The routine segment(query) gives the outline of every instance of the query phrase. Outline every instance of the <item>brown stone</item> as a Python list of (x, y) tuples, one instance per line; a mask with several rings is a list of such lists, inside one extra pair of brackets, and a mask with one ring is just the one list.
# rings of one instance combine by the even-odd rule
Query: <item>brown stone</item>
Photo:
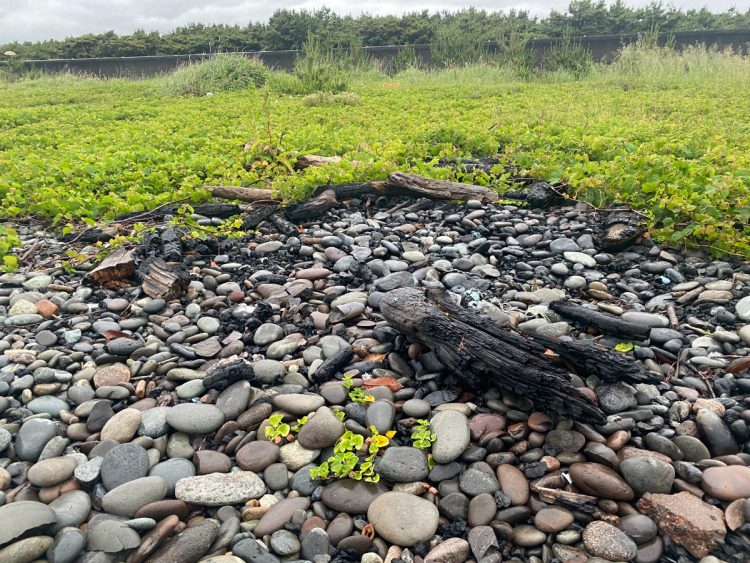
[(427, 563), (462, 563), (467, 560), (470, 550), (469, 544), (466, 540), (459, 538), (449, 538), (439, 544), (428, 553), (424, 560)]
[(626, 447), (619, 450), (617, 454), (620, 461), (633, 457), (652, 457), (668, 464), (672, 464), (672, 459), (665, 455), (655, 451), (641, 449), (633, 447)]
[(303, 523), (300, 530), (300, 534), (303, 536), (307, 535), (312, 529), (316, 528), (326, 529), (326, 523), (323, 519), (318, 516), (313, 516), (306, 519)]
[(471, 440), (478, 443), (486, 434), (500, 431), (505, 428), (505, 418), (499, 415), (490, 413), (480, 413), (471, 418), (469, 425)]
[(529, 496), (529, 484), (526, 478), (519, 468), (508, 464), (504, 464), (497, 467), (496, 474), (502, 490), (511, 500), (511, 505), (516, 506), (524, 505), (528, 502)]
[(671, 538), (674, 542), (684, 547), (694, 556), (700, 558), (709, 554), (716, 546), (718, 541), (723, 539), (726, 533), (726, 529), (721, 510), (706, 503), (685, 491), (674, 495), (646, 493), (637, 503), (637, 508), (655, 521), (660, 531)]
[(93, 382), (96, 389), (103, 386), (115, 386), (120, 384), (130, 382), (131, 374), (129, 367), (127, 365), (119, 363), (112, 364), (106, 365), (99, 369), (97, 371), (93, 377)]
[(306, 510), (310, 504), (310, 499), (303, 497), (289, 497), (271, 506), (270, 508), (260, 520), (254, 531), (255, 535), (259, 537), (269, 534), (281, 529), (286, 523), (290, 521), (295, 511), (300, 510)]
[(607, 438), (606, 445), (613, 450), (617, 451), (626, 445), (630, 438), (630, 434), (623, 430), (618, 430)]
[(735, 531), (746, 523), (746, 516), (750, 508), (750, 501), (743, 499), (738, 499), (731, 503), (726, 509), (724, 513), (726, 523), (730, 530)]
[(573, 523), (574, 517), (570, 511), (564, 508), (558, 507), (549, 507), (538, 511), (534, 517), (534, 523), (536, 528), (546, 533), (558, 532), (565, 529)]
[(196, 468), (196, 475), (206, 475), (212, 473), (228, 473), (232, 465), (231, 459), (226, 454), (212, 450), (200, 450), (195, 453), (192, 460)]
[(236, 464), (242, 469), (247, 471), (260, 472), (264, 471), (268, 466), (276, 462), (280, 454), (280, 448), (275, 444), (271, 442), (259, 441), (255, 441), (247, 444), (240, 448), (236, 453)]
[(583, 493), (601, 498), (631, 501), (634, 497), (634, 491), (615, 471), (605, 466), (594, 463), (587, 462), (573, 464), (569, 470), (569, 474), (573, 482)]
[(140, 563), (173, 533), (180, 520), (176, 515), (170, 515), (157, 523), (156, 526), (144, 535), (138, 548), (130, 554), (125, 563)]
[(531, 429), (537, 432), (546, 432), (552, 429), (553, 426), (551, 418), (542, 412), (536, 411), (530, 414), (527, 423)]
[(39, 300), (36, 304), (38, 314), (45, 318), (49, 318), (57, 314), (60, 308), (54, 303), (48, 300)]
[(181, 500), (167, 499), (150, 503), (142, 507), (135, 513), (134, 518), (151, 518), (157, 521), (163, 520), (173, 515), (182, 520), (186, 519), (189, 513), (189, 505)]
[(750, 498), (750, 467), (734, 465), (723, 467), (710, 467), (703, 472), (702, 488), (709, 495), (720, 500), (729, 501), (733, 501), (742, 498)]

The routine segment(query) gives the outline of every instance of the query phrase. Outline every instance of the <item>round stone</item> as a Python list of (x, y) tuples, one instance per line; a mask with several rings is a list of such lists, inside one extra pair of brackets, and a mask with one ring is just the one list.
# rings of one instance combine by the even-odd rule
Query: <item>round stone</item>
[(464, 414), (454, 410), (445, 410), (435, 414), (430, 422), (431, 430), (437, 436), (432, 445), (432, 452), (435, 462), (439, 464), (446, 464), (456, 459), (464, 452), (470, 441), (469, 421)]
[(634, 498), (634, 491), (616, 472), (605, 466), (595, 463), (585, 462), (583, 463), (576, 463), (570, 466), (569, 474), (574, 484), (585, 494), (607, 499), (629, 501)]
[(569, 510), (559, 507), (550, 507), (539, 510), (534, 517), (534, 524), (538, 530), (548, 533), (554, 533), (562, 531), (571, 525), (574, 521), (574, 516)]
[(635, 558), (638, 550), (636, 543), (622, 531), (611, 524), (601, 521), (594, 521), (587, 525), (583, 533), (583, 539), (586, 549), (591, 555), (613, 561), (629, 561)]
[(638, 545), (642, 545), (657, 536), (657, 526), (653, 520), (645, 515), (636, 513), (627, 515), (621, 518), (618, 527), (630, 537)]
[(245, 445), (236, 452), (236, 464), (243, 470), (257, 472), (262, 472), (279, 458), (280, 453), (280, 449), (275, 443), (264, 441), (254, 441)]
[(738, 465), (732, 465), (724, 467), (709, 467), (703, 473), (703, 478), (701, 486), (706, 493), (715, 498), (724, 501), (733, 501), (742, 498), (750, 498), (750, 467)]
[(103, 483), (107, 490), (111, 490), (126, 482), (148, 476), (150, 466), (148, 454), (144, 448), (139, 445), (133, 443), (119, 444), (105, 454), (101, 467), (101, 478)]
[(199, 329), (203, 332), (209, 334), (213, 334), (219, 331), (220, 325), (220, 321), (213, 317), (201, 317), (196, 323)]
[(181, 403), (169, 409), (166, 413), (166, 420), (169, 425), (177, 431), (193, 435), (199, 435), (210, 434), (219, 428), (224, 422), (224, 415), (219, 408), (212, 404), (194, 403)]
[(297, 438), (301, 445), (309, 449), (322, 449), (328, 447), (333, 446), (340, 437), (344, 434), (345, 428), (343, 423), (328, 407), (322, 406), (315, 413), (301, 429)]
[(127, 365), (119, 363), (106, 365), (98, 369), (93, 378), (94, 387), (96, 388), (107, 386), (116, 386), (120, 384), (129, 382), (131, 378), (131, 373), (130, 369)]
[(228, 473), (217, 473), (183, 478), (178, 481), (175, 488), (175, 497), (185, 502), (202, 506), (217, 506), (239, 504), (251, 499), (260, 498), (266, 491), (265, 485), (255, 473), (248, 471), (236, 471)]
[(148, 504), (163, 499), (167, 492), (167, 482), (160, 477), (150, 476), (129, 481), (111, 490), (102, 497), (102, 508), (110, 514), (127, 517), (133, 517), (138, 510)]
[(141, 411), (131, 408), (126, 408), (112, 416), (106, 423), (101, 431), (101, 440), (112, 440), (122, 443), (127, 442), (133, 438), (137, 431), (140, 424), (142, 415)]
[(370, 505), (367, 511), (368, 520), (373, 526), (378, 535), (390, 543), (404, 547), (408, 547), (420, 542), (429, 540), (436, 533), (439, 515), (436, 507), (431, 503), (419, 497), (409, 494), (397, 492), (387, 492), (375, 498)]
[(425, 480), (429, 472), (426, 455), (421, 451), (413, 447), (397, 446), (392, 446), (386, 449), (377, 466), (377, 471), (382, 477), (391, 481), (400, 482), (411, 482), (420, 481)]
[(273, 324), (267, 323), (260, 326), (253, 335), (253, 342), (258, 346), (266, 346), (274, 342), (281, 340), (284, 336), (284, 331), (280, 326)]
[(363, 481), (358, 481), (350, 479), (341, 479), (334, 482), (324, 487), (321, 496), (322, 502), (328, 507), (338, 512), (343, 512), (351, 514), (364, 514), (375, 499), (387, 491), (383, 484), (379, 483), (371, 483)]
[(532, 526), (526, 525), (515, 526), (513, 530), (513, 539), (514, 543), (522, 547), (535, 547), (542, 544), (546, 541), (546, 534), (540, 530)]
[(183, 458), (172, 458), (156, 464), (148, 472), (148, 476), (155, 476), (163, 478), (167, 483), (167, 496), (174, 496), (175, 487), (177, 482), (181, 479), (194, 476), (196, 472), (195, 467), (191, 461)]
[(40, 502), (28, 501), (16, 501), (0, 507), (0, 522), (2, 522), (2, 526), (0, 526), (0, 545), (4, 545), (30, 531), (40, 529), (48, 525), (56, 523), (57, 518), (52, 508)]
[(46, 487), (58, 484), (72, 477), (74, 471), (77, 465), (77, 460), (73, 457), (64, 456), (66, 457), (56, 457), (40, 461), (30, 467), (27, 473), (28, 480), (34, 485), (41, 487)]
[(648, 492), (655, 493), (670, 493), (675, 476), (675, 471), (672, 465), (653, 457), (641, 456), (630, 457), (622, 461), (619, 468), (622, 475), (636, 493), (641, 494)]

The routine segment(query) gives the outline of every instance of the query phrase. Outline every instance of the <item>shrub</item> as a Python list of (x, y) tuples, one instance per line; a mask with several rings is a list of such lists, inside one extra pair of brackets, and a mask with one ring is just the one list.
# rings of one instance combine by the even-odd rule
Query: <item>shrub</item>
[(310, 34), (302, 49), (302, 56), (295, 62), (294, 75), (298, 78), (300, 91), (295, 93), (308, 94), (318, 92), (340, 93), (348, 89), (350, 78), (350, 74), (346, 59), (342, 57), (337, 57), (332, 46)]
[(437, 68), (447, 68), (482, 63), (488, 60), (487, 44), (474, 34), (470, 33), (456, 25), (450, 25), (438, 29), (430, 51), (431, 65)]
[(260, 87), (266, 82), (270, 72), (260, 61), (240, 55), (228, 54), (221, 54), (201, 62), (182, 67), (166, 78), (165, 89), (169, 94), (179, 96), (203, 96), (209, 93), (228, 91), (235, 91)]
[(590, 51), (582, 46), (580, 42), (573, 39), (567, 34), (542, 54), (542, 70), (546, 73), (554, 73), (562, 71), (570, 73), (576, 78), (581, 78), (590, 74), (594, 68), (593, 59)]

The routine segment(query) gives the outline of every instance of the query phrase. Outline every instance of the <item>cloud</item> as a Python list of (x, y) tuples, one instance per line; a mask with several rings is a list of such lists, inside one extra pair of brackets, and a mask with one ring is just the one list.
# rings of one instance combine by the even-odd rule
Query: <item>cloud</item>
[[(448, 0), (388, 0), (382, 1), (362, 0), (353, 7), (352, 1), (342, 0), (279, 0), (272, 2), (256, 0), (0, 0), (0, 42), (56, 39), (88, 33), (97, 33), (113, 30), (122, 34), (130, 33), (137, 29), (169, 31), (178, 26), (190, 23), (220, 23), (244, 25), (252, 21), (266, 21), (277, 9), (315, 9), (325, 6), (342, 15), (357, 15), (364, 12), (376, 15), (393, 14), (425, 10), (433, 11), (462, 9), (471, 5), (479, 9), (494, 10), (525, 10), (536, 16), (546, 15), (553, 8), (560, 10), (563, 3), (553, 0), (477, 0), (470, 3)], [(675, 6), (687, 9), (707, 6), (716, 11), (725, 10), (733, 6), (742, 11), (750, 9), (750, 1), (718, 0), (674, 0)], [(626, 0), (630, 6), (647, 5), (651, 0)]]

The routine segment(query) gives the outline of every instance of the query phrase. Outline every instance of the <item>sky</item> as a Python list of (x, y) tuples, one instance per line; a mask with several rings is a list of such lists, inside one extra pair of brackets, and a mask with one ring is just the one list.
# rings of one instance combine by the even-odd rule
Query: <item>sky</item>
[[(440, 0), (427, 1), (421, 0), (361, 0), (355, 4), (350, 0), (278, 0), (271, 2), (264, 0), (0, 0), (0, 42), (58, 39), (88, 33), (98, 33), (112, 30), (121, 34), (127, 34), (139, 29), (164, 32), (189, 23), (220, 23), (244, 25), (250, 21), (265, 21), (278, 9), (315, 9), (325, 6), (342, 15), (355, 15), (365, 12), (375, 15), (395, 14), (426, 9), (432, 11), (457, 10), (471, 6), (488, 10), (524, 10), (536, 16), (546, 15), (553, 8), (562, 11), (567, 5), (567, 0), (466, 0), (462, 1)], [(745, 13), (750, 7), (750, 0), (672, 0), (671, 4), (682, 9), (709, 7), (714, 11), (723, 11), (733, 6)], [(625, 0), (629, 6), (640, 6), (649, 4), (651, 0)]]

